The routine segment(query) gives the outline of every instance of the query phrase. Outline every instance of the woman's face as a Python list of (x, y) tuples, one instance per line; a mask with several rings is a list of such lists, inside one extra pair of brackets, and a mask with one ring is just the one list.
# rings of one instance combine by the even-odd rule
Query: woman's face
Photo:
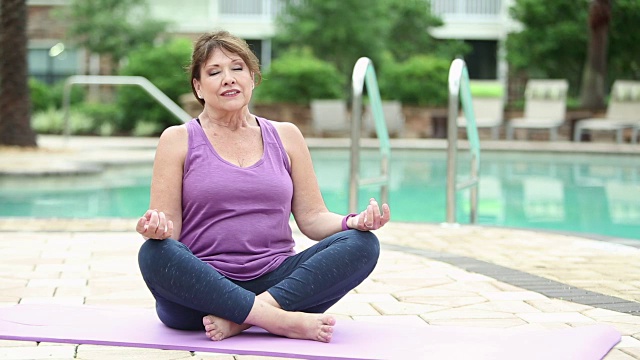
[(216, 49), (204, 64), (200, 70), (200, 80), (193, 79), (193, 83), (198, 95), (204, 99), (206, 107), (213, 108), (214, 111), (222, 111), (227, 112), (240, 110), (249, 104), (251, 98), (254, 85), (253, 75), (241, 57), (233, 53), (230, 53), (220, 49)]

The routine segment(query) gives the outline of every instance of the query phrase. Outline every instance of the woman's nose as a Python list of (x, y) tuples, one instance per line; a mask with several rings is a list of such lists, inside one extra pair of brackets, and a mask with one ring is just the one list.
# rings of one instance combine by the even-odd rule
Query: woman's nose
[(224, 85), (235, 84), (235, 78), (232, 71), (228, 70), (223, 72), (224, 76), (223, 77), (223, 83)]

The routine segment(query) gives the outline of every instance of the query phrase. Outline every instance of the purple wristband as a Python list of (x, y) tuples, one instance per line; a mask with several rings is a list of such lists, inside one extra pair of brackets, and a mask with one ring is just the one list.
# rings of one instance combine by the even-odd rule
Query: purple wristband
[(347, 226), (347, 222), (349, 218), (359, 215), (355, 213), (352, 213), (345, 216), (342, 221), (342, 230), (344, 231), (349, 230), (349, 227)]

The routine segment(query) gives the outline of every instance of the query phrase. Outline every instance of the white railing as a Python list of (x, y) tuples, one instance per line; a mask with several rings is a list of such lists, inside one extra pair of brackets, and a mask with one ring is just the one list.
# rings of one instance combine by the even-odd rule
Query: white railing
[(285, 0), (218, 0), (219, 16), (247, 17), (254, 18), (261, 18), (271, 20), (275, 19), (285, 8)]
[(498, 17), (501, 15), (502, 7), (502, 0), (431, 0), (431, 9), (433, 14), (444, 17), (481, 17), (485, 18)]

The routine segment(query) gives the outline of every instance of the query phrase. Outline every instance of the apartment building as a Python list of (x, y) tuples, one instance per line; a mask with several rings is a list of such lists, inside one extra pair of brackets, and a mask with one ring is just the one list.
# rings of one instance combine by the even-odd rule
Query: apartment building
[[(194, 38), (200, 33), (217, 29), (225, 29), (247, 40), (266, 67), (271, 61), (271, 39), (276, 32), (275, 19), (283, 10), (283, 0), (152, 0), (150, 12), (153, 17), (169, 21), (172, 25), (168, 30), (177, 35)], [(432, 12), (443, 19), (445, 25), (431, 31), (435, 38), (465, 40), (473, 49), (466, 59), (471, 77), (481, 79), (503, 79), (506, 75), (506, 64), (504, 60), (504, 42), (508, 33), (517, 28), (517, 24), (509, 18), (508, 11), (514, 0), (431, 0)], [(29, 14), (29, 62), (31, 75), (51, 83), (72, 74), (83, 73), (100, 74), (100, 59), (96, 56), (88, 58), (83, 50), (65, 46), (64, 33), (65, 21), (55, 16), (56, 9), (68, 4), (69, 0), (28, 0)]]

